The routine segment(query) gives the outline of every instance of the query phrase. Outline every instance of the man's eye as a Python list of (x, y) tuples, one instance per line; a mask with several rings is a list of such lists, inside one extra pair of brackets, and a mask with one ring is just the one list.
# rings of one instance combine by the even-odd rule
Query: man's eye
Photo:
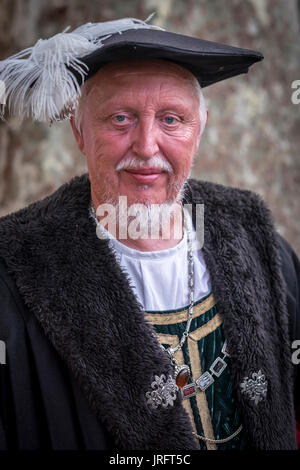
[(126, 118), (126, 116), (124, 115), (118, 115), (114, 117), (115, 121), (117, 121), (119, 123), (125, 122)]
[(170, 125), (175, 124), (176, 120), (174, 117), (170, 116), (166, 116), (164, 119), (165, 123)]

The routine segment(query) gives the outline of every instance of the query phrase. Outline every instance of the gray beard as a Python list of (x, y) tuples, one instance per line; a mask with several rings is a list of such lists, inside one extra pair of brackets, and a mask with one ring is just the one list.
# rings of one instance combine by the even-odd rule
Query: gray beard
[[(120, 238), (130, 238), (135, 239), (139, 238), (148, 239), (170, 239), (170, 227), (174, 226), (174, 238), (181, 240), (183, 233), (183, 225), (182, 202), (187, 186), (186, 181), (177, 188), (173, 184), (172, 192), (174, 196), (168, 199), (163, 203), (159, 204), (155, 204), (141, 198), (135, 202), (131, 207), (130, 204), (125, 212), (120, 209), (119, 196), (115, 196), (108, 192), (102, 193), (102, 197), (106, 204), (110, 204), (115, 210), (117, 233), (122, 234)], [(133, 205), (137, 210), (134, 215), (128, 215), (128, 211)], [(137, 206), (140, 206), (140, 213)], [(127, 228), (129, 228), (128, 235), (127, 235)]]

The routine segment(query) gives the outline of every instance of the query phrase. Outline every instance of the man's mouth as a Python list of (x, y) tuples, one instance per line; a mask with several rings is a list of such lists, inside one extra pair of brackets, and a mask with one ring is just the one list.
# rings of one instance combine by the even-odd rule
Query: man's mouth
[(152, 182), (159, 178), (160, 175), (164, 173), (164, 170), (156, 168), (140, 168), (134, 169), (129, 169), (123, 170), (136, 180), (143, 183), (147, 183)]

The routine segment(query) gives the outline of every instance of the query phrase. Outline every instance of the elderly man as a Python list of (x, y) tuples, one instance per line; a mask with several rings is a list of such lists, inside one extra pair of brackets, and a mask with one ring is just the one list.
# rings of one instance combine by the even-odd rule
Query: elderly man
[[(22, 116), (29, 115), (39, 120), (69, 116), (77, 145), (87, 160), (88, 174), (73, 179), (47, 198), (0, 220), (0, 291), (0, 338), (6, 346), (6, 362), (1, 366), (0, 425), (0, 444), (2, 448), (37, 449), (296, 449), (295, 409), (299, 404), (299, 374), (292, 364), (292, 343), (299, 338), (299, 282), (300, 264), (291, 248), (275, 231), (271, 214), (259, 196), (251, 192), (188, 178), (208, 118), (201, 87), (246, 71), (252, 63), (263, 58), (260, 54), (159, 31), (137, 20), (125, 25), (123, 21), (89, 25), (38, 44), (28, 52), (6, 60), (0, 71), (11, 101), (11, 109)], [(199, 242), (197, 208), (204, 206), (204, 244)], [(142, 236), (136, 236), (144, 220), (132, 225), (136, 207), (147, 219)], [(115, 226), (105, 216), (112, 209)], [(165, 224), (166, 206), (173, 211)], [(169, 225), (168, 236), (163, 236), (165, 225)], [(78, 103), (78, 83), (82, 85)]]

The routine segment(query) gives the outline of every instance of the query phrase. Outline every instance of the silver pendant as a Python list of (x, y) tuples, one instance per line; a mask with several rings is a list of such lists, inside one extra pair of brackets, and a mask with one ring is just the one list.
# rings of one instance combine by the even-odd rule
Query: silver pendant
[(182, 375), (186, 376), (186, 381), (188, 381), (188, 378), (190, 374), (190, 370), (189, 366), (185, 364), (181, 365), (176, 364), (174, 371), (175, 379), (176, 381), (177, 377), (178, 377)]
[(255, 405), (256, 405), (261, 401), (266, 398), (267, 388), (267, 382), (264, 375), (262, 373), (260, 369), (257, 373), (253, 373), (251, 377), (245, 377), (243, 381), (240, 385), (242, 393), (246, 394), (250, 399), (254, 401)]
[(178, 388), (174, 380), (170, 374), (166, 380), (166, 376), (163, 374), (159, 376), (155, 375), (155, 380), (151, 384), (152, 391), (146, 392), (147, 403), (154, 409), (156, 409), (160, 406), (166, 409), (169, 405), (173, 406), (175, 399), (176, 401), (176, 396)]

